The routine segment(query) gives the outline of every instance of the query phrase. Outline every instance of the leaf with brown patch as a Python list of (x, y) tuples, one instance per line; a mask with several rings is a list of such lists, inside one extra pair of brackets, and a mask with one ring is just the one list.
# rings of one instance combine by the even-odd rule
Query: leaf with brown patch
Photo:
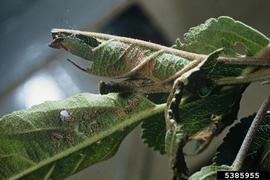
[(15, 179), (19, 178), (32, 179), (42, 179), (45, 177), (53, 179), (61, 179), (77, 172), (82, 169), (100, 161), (110, 158), (114, 155), (125, 136), (143, 119), (162, 111), (164, 107), (159, 108), (145, 98), (141, 96), (131, 94), (123, 96), (118, 94), (98, 95), (83, 93), (62, 101), (48, 102), (35, 106), (27, 110), (15, 112), (0, 118), (0, 179)]

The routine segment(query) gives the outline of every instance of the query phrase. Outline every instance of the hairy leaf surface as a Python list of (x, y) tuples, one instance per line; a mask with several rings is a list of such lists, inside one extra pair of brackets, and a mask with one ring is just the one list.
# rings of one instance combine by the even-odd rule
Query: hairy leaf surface
[[(140, 89), (147, 87), (152, 89), (146, 89), (151, 92), (168, 92), (169, 90), (164, 87), (160, 87), (162, 81), (170, 77), (190, 63), (192, 59), (181, 56), (178, 52), (174, 53), (167, 51), (161, 48), (165, 48), (176, 51), (167, 47), (151, 44), (154, 45), (150, 47), (138, 40), (131, 39), (120, 37), (115, 37), (108, 35), (104, 36), (100, 34), (88, 32), (69, 30), (55, 29), (51, 31), (54, 39), (50, 46), (56, 48), (63, 48), (66, 50), (87, 60), (91, 60), (92, 62), (91, 66), (87, 67), (86, 71), (95, 75), (113, 78), (128, 78), (134, 81), (126, 81), (129, 83), (129, 87)], [(143, 82), (137, 81), (143, 79)], [(85, 39), (92, 39), (88, 41)]]
[[(240, 22), (228, 17), (220, 17), (218, 18), (212, 18), (206, 21), (205, 23), (190, 29), (188, 33), (186, 33), (183, 42), (177, 41), (175, 48), (192, 52), (207, 54), (209, 54), (220, 48), (224, 49), (224, 55), (229, 56), (237, 56), (239, 55), (235, 47), (236, 43), (240, 43), (249, 50), (243, 55), (253, 56), (269, 44), (269, 39), (256, 30)], [(189, 101), (184, 101), (181, 105), (182, 111), (180, 111), (183, 121), (185, 130), (190, 136), (206, 127), (214, 121), (210, 119), (216, 119), (215, 123), (222, 122), (217, 126), (222, 127), (222, 124), (229, 124), (232, 120), (236, 118), (242, 93), (245, 87), (241, 86), (235, 86), (234, 93), (230, 93), (229, 87), (227, 89), (228, 93), (221, 91), (217, 88), (212, 91), (212, 87), (205, 84), (208, 86), (201, 87), (197, 94), (208, 95), (210, 96), (202, 99), (193, 96), (190, 104)], [(207, 77), (213, 79), (228, 76), (237, 76), (251, 70), (240, 66), (220, 65), (214, 61), (210, 61), (211, 64), (207, 63), (204, 70)], [(159, 134), (165, 131), (153, 131), (151, 134), (151, 129), (144, 129), (143, 132), (148, 134), (142, 137), (149, 138), (144, 142), (149, 142), (156, 137), (166, 137)], [(149, 121), (142, 122), (147, 127), (151, 127), (152, 122), (154, 127), (158, 127), (158, 129), (165, 128), (165, 124), (159, 119), (160, 123)], [(197, 84), (201, 84), (203, 82), (201, 78), (194, 78), (190, 80), (191, 84), (191, 89)], [(160, 149), (160, 144), (164, 144), (163, 140), (161, 139), (160, 143), (153, 144), (149, 145), (155, 149)], [(202, 133), (203, 136), (208, 134)], [(150, 138), (150, 134), (154, 137)], [(201, 108), (205, 110), (198, 110)], [(196, 84), (193, 87), (192, 84)], [(216, 110), (220, 113), (215, 112)]]
[(166, 126), (164, 117), (163, 113), (161, 113), (154, 116), (153, 116), (142, 123), (142, 136), (143, 142), (147, 144), (147, 145), (155, 150), (160, 152), (161, 154), (165, 154), (165, 142)]
[[(179, 49), (203, 54), (205, 55), (198, 55), (190, 54), (186, 56), (180, 51), (174, 51), (170, 48), (163, 47), (132, 39), (88, 32), (70, 30), (56, 29), (52, 31), (54, 39), (50, 47), (63, 48), (70, 52), (93, 62), (92, 66), (87, 67), (86, 71), (101, 76), (108, 76), (114, 78), (126, 78), (125, 85), (134, 90), (143, 93), (157, 93), (170, 91), (170, 86), (162, 86), (162, 82), (173, 77), (178, 72), (191, 64), (193, 60), (206, 58), (208, 54), (215, 54), (217, 49), (224, 48), (224, 56), (238, 56), (240, 55), (253, 56), (269, 44), (269, 39), (254, 29), (240, 22), (228, 17), (221, 17), (214, 19), (210, 19), (203, 24), (193, 28), (186, 34), (183, 42), (178, 41), (176, 47)], [(225, 87), (223, 86), (213, 87), (211, 82), (220, 78), (241, 75), (251, 72), (254, 69), (241, 66), (221, 65), (217, 63), (216, 58), (203, 68), (203, 76), (199, 70), (198, 78), (189, 79), (188, 87), (191, 92), (186, 91), (180, 108), (181, 119), (183, 119), (183, 127), (184, 131), (187, 135), (206, 139), (210, 137), (229, 123), (236, 118), (242, 93), (246, 86)], [(155, 137), (165, 137), (165, 135), (160, 135), (163, 131), (152, 131), (151, 127), (156, 127), (160, 130), (164, 126), (164, 122), (159, 125), (156, 122), (151, 126), (152, 121), (146, 121), (144, 125), (144, 134), (145, 142), (151, 142), (151, 146), (162, 151), (164, 140), (157, 144), (159, 138)], [(199, 133), (206, 128), (211, 130), (204, 133)], [(238, 44), (243, 50), (238, 51), (237, 46)], [(199, 89), (192, 91), (199, 85)], [(175, 80), (172, 78), (169, 85)], [(205, 83), (205, 78), (210, 81)], [(205, 111), (199, 109), (205, 109)]]
[[(183, 42), (178, 41), (175, 47), (178, 49), (194, 52), (200, 53), (207, 54), (220, 48), (224, 48), (224, 54), (227, 56), (238, 56), (240, 55), (253, 56), (269, 44), (269, 39), (264, 35), (258, 31), (245, 24), (241, 22), (225, 16), (222, 16), (218, 18), (212, 18), (208, 20), (203, 24), (196, 27), (191, 28), (189, 32), (185, 34)], [(215, 68), (211, 73), (212, 78), (217, 78), (233, 76), (239, 76), (247, 72), (244, 67), (232, 65), (227, 65), (217, 64)], [(242, 49), (240, 53), (239, 54), (239, 49)]]
[[(260, 150), (257, 157), (259, 158), (257, 159), (256, 159), (254, 163), (255, 163), (259, 166), (258, 169), (262, 171), (269, 171), (270, 169), (270, 140), (268, 136), (268, 139), (266, 142), (265, 141), (263, 146)], [(268, 135), (270, 134), (270, 126), (268, 126), (267, 131)]]
[(225, 165), (218, 166), (212, 165), (209, 166), (203, 167), (201, 170), (195, 173), (190, 177), (189, 176), (189, 180), (216, 180), (217, 178), (217, 171), (229, 171), (233, 169), (229, 166)]
[[(184, 133), (190, 137), (194, 136), (198, 132), (202, 130), (212, 124), (216, 124), (215, 128), (218, 129), (223, 127), (218, 125), (218, 123), (225, 120), (224, 124), (228, 123), (232, 120), (231, 117), (235, 117), (238, 111), (240, 97), (234, 95), (237, 94), (241, 94), (241, 90), (237, 89), (233, 89), (225, 93), (217, 94), (200, 99), (181, 105), (180, 109)], [(145, 143), (157, 150), (162, 154), (165, 152), (165, 141), (166, 128), (165, 121), (163, 113), (158, 114), (158, 115), (151, 117), (151, 121), (150, 119), (145, 120), (142, 125), (143, 131), (142, 137)]]
[(19, 178), (32, 179), (42, 178), (49, 179), (61, 179), (74, 173), (95, 163), (109, 158), (114, 155), (124, 137), (143, 119), (162, 111), (162, 107), (158, 108), (147, 99), (136, 95), (127, 95), (111, 94), (102, 96), (84, 93), (62, 101), (48, 102), (33, 107), (27, 110), (15, 112), (11, 114), (1, 117), (0, 122), (0, 179), (15, 179)]
[(178, 42), (176, 45), (177, 48), (189, 51), (200, 53), (208, 53), (214, 51), (219, 48), (224, 48), (225, 54), (234, 56), (239, 55), (236, 50), (234, 45), (237, 43), (241, 43), (246, 49), (245, 55), (252, 56), (262, 49), (268, 45), (269, 39), (264, 35), (258, 31), (251, 27), (239, 21), (237, 21), (232, 18), (224, 16), (220, 16), (222, 17), (208, 19), (206, 22), (198, 26), (191, 28), (188, 33), (186, 33), (182, 42)]

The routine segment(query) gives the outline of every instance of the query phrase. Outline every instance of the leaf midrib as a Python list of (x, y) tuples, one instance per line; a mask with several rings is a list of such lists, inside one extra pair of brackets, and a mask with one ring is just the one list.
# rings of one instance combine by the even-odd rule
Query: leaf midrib
[(58, 160), (63, 158), (77, 151), (87, 147), (95, 142), (108, 136), (121, 129), (123, 129), (134, 123), (138, 122), (145, 118), (149, 117), (162, 112), (165, 108), (166, 104), (165, 103), (163, 104), (157, 105), (141, 112), (136, 114), (125, 121), (121, 122), (123, 123), (118, 124), (111, 128), (101, 132), (98, 134), (88, 139), (81, 143), (61, 152), (61, 153), (58, 154), (43, 161), (41, 161), (34, 166), (31, 167), (9, 178), (12, 179), (10, 180), (20, 178), (51, 163)]

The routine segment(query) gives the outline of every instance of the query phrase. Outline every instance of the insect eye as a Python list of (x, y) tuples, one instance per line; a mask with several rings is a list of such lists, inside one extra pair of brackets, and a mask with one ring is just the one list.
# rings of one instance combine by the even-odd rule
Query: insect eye
[(64, 110), (60, 111), (60, 118), (62, 122), (66, 121), (70, 118), (70, 114), (67, 110)]

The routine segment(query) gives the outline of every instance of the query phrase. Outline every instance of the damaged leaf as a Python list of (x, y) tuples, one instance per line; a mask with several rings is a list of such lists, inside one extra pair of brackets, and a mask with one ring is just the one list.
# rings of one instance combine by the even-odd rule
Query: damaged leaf
[[(202, 140), (211, 139), (212, 135), (215, 134), (215, 128), (219, 127), (221, 129), (232, 122), (237, 116), (241, 95), (247, 86), (245, 85), (235, 85), (231, 91), (229, 86), (219, 86), (214, 89), (209, 81), (204, 81), (208, 79), (212, 80), (228, 76), (238, 76), (252, 71), (252, 68), (236, 65), (238, 66), (219, 64), (214, 60), (204, 66), (203, 70), (205, 78), (201, 78), (202, 71), (199, 71), (198, 75), (188, 81), (190, 82), (189, 86), (192, 91), (192, 96), (188, 95), (188, 91), (184, 93), (184, 97), (185, 101), (182, 100), (180, 113), (182, 117), (185, 131), (189, 136), (193, 136), (193, 138)], [(241, 55), (251, 56), (255, 55), (268, 45), (269, 39), (256, 30), (240, 22), (228, 17), (221, 17), (217, 18), (212, 18), (206, 21), (205, 23), (190, 29), (188, 33), (186, 33), (183, 41), (178, 41), (174, 47), (181, 50), (205, 54), (209, 54), (222, 47), (224, 56), (239, 56), (235, 47), (236, 43), (240, 43), (249, 50), (247, 52)], [(144, 128), (143, 133), (148, 135), (142, 136), (145, 138), (154, 139), (149, 136), (158, 137), (165, 137), (166, 134), (160, 135), (160, 132), (165, 133), (165, 131), (156, 132), (156, 131), (151, 132), (151, 128), (147, 129)], [(158, 119), (157, 122), (147, 121), (143, 122), (144, 127), (151, 127), (151, 123), (155, 123), (152, 125), (161, 129), (161, 127), (165, 128), (165, 123)], [(165, 144), (161, 138), (159, 144), (155, 138), (156, 141), (152, 141), (150, 146), (160, 150), (161, 153), (162, 151), (160, 144)], [(200, 85), (203, 83), (206, 85), (199, 88), (195, 87)], [(151, 140), (144, 140), (145, 142), (149, 142)], [(214, 111), (222, 110), (218, 113)], [(202, 130), (206, 127), (207, 131)], [(213, 122), (214, 120), (214, 125), (210, 126)], [(200, 97), (195, 96), (197, 93)], [(216, 107), (217, 104), (219, 108)]]
[(145, 45), (143, 41), (95, 33), (71, 30), (57, 29), (53, 29), (52, 34), (54, 39), (50, 44), (51, 47), (56, 48), (62, 48), (76, 55), (93, 62), (91, 66), (86, 68), (86, 71), (95, 75), (113, 78), (126, 78), (134, 80), (132, 81), (127, 81), (129, 87), (138, 87), (137, 90), (139, 91), (148, 90), (145, 92), (169, 92), (169, 88), (161, 84), (161, 82), (167, 79), (186, 66), (195, 58), (203, 59), (204, 56), (197, 56), (191, 53), (174, 50), (174, 49), (150, 43), (151, 47)]
[(141, 121), (163, 110), (165, 106), (156, 106), (145, 98), (135, 95), (127, 95), (111, 94), (103, 96), (83, 93), (62, 101), (46, 102), (23, 111), (18, 111), (0, 118), (0, 179), (15, 179), (19, 178), (32, 179), (48, 178), (53, 179), (62, 179), (100, 161), (106, 160), (114, 155), (124, 137)]

